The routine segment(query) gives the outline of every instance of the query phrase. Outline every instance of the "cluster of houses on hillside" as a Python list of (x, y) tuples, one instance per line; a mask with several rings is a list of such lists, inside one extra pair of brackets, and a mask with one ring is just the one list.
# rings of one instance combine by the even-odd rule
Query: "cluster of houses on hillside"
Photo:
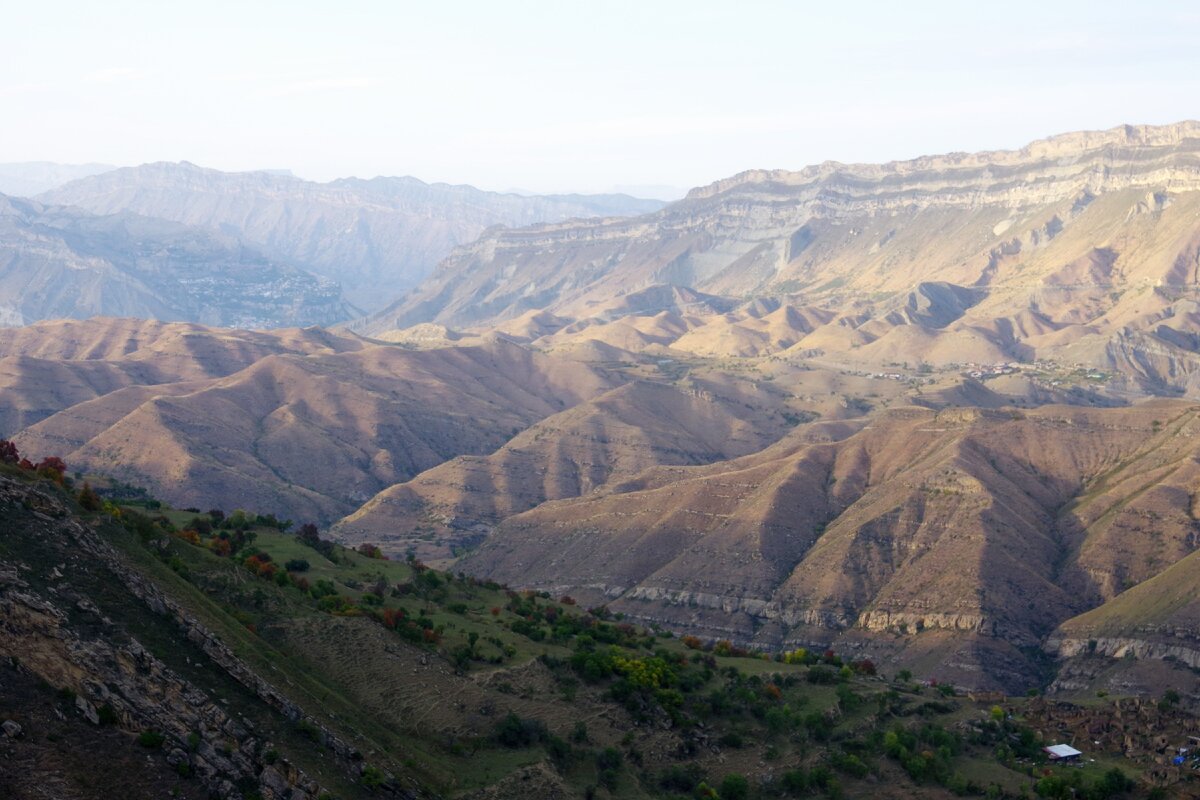
[(1023, 366), (1018, 363), (1014, 362), (999, 364), (975, 364), (974, 362), (965, 364), (965, 368), (962, 374), (967, 377), (978, 379), (984, 379), (996, 376), (1014, 374)]

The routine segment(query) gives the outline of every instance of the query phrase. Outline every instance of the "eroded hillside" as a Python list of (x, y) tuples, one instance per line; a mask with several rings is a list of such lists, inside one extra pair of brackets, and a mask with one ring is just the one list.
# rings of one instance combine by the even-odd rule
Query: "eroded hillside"
[(1198, 411), (1192, 404), (1162, 401), (1133, 408), (1095, 410), (1050, 406), (1028, 411), (897, 408), (857, 425), (812, 423), (760, 453), (705, 467), (659, 467), (583, 498), (548, 503), (508, 519), (460, 564), (472, 573), (608, 603), (633, 617), (706, 634), (771, 645), (854, 645), (881, 662), (936, 664), (934, 675), (955, 682), (1015, 689), (1038, 683), (1040, 665), (1023, 651), (1040, 645), (1057, 625), (1170, 568), (1195, 550), (1200, 529), (1193, 514), (1197, 457)]

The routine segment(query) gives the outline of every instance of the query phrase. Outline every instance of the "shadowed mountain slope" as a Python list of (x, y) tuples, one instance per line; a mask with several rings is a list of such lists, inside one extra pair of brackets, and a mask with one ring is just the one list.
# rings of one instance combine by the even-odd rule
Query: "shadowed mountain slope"
[(343, 515), (382, 489), (463, 453), (489, 453), (531, 423), (606, 390), (611, 384), (596, 370), (557, 361), (500, 341), (480, 347), (418, 352), (383, 345), (329, 354), (268, 354), (226, 377), (124, 388), (70, 407), (36, 423), (14, 438), (32, 453), (59, 453), (79, 467), (102, 471), (151, 489), (186, 506), (222, 503), (239, 496), (257, 507), (297, 518), (327, 520)]
[(357, 338), (338, 336), (317, 328), (270, 331), (220, 330), (198, 325), (127, 319), (99, 318), (85, 321), (55, 321), (17, 328), (0, 328), (0, 436), (10, 435), (66, 408), (128, 387), (150, 386), (220, 377), (243, 369), (269, 355), (288, 354), (307, 355), (353, 351), (364, 346)]
[(484, 539), (500, 520), (550, 500), (580, 496), (658, 465), (705, 464), (755, 452), (781, 436), (790, 426), (780, 411), (786, 408), (782, 398), (764, 392), (752, 397), (736, 394), (736, 387), (696, 384), (689, 390), (638, 380), (542, 420), (522, 432), (489, 456), (461, 456), (427, 471), (408, 482), (389, 487), (335, 526), (333, 532), (341, 541), (376, 543), (397, 554), (411, 548), (425, 561), (445, 558)]
[[(1144, 581), (1190, 553), (1198, 542), (1189, 486), (1200, 430), (1193, 405), (1160, 402), (1137, 408), (1098, 410), (1046, 407), (1029, 412), (899, 409), (876, 416), (856, 434), (839, 428), (830, 443), (809, 441), (832, 435), (824, 423), (808, 426), (761, 453), (706, 467), (657, 469), (584, 498), (554, 502), (510, 518), (462, 563), (471, 572), (604, 602), (633, 616), (745, 640), (816, 645), (845, 640), (901, 660), (938, 652), (944, 678), (964, 680), (964, 670), (982, 670), (982, 681), (1016, 686), (1036, 670), (1019, 650), (1039, 643), (1055, 625), (1116, 595), (1122, 580)], [(1145, 524), (1157, 518), (1155, 538), (1146, 541)]]

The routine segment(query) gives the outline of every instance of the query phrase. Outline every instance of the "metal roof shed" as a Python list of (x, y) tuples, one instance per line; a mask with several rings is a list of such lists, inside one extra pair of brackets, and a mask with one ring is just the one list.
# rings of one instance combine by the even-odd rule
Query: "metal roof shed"
[(1043, 748), (1051, 760), (1060, 761), (1078, 759), (1082, 754), (1082, 752), (1069, 745), (1063, 744), (1057, 744)]

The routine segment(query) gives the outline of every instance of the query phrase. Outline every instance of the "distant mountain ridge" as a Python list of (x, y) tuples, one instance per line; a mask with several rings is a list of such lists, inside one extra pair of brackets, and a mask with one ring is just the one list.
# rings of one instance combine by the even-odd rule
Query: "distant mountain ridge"
[(56, 188), (68, 182), (115, 169), (112, 165), (94, 163), (82, 164), (64, 164), (42, 161), (31, 162), (9, 163), (0, 164), (0, 194), (22, 197), (30, 197)]
[(97, 216), (76, 208), (47, 206), (36, 201), (0, 196), (0, 325), (20, 325), (51, 318), (84, 318), (101, 315), (198, 322), (235, 327), (276, 327), (294, 325), (332, 324), (353, 315), (354, 310), (342, 300), (340, 289), (333, 282), (292, 266), (269, 259), (234, 237), (128, 212)]
[(497, 225), (518, 226), (584, 217), (605, 217), (643, 213), (663, 207), (663, 202), (620, 195), (577, 195), (523, 196), (482, 191), (470, 186), (428, 184), (411, 177), (344, 178), (323, 184), (270, 172), (227, 173), (190, 164), (162, 162), (120, 169), (74, 181), (39, 196), (41, 202), (76, 206), (101, 215), (130, 211), (236, 235), (272, 258), (305, 268), (339, 283), (352, 303), (372, 311), (418, 283), (454, 246), (473, 241), (483, 230)]

